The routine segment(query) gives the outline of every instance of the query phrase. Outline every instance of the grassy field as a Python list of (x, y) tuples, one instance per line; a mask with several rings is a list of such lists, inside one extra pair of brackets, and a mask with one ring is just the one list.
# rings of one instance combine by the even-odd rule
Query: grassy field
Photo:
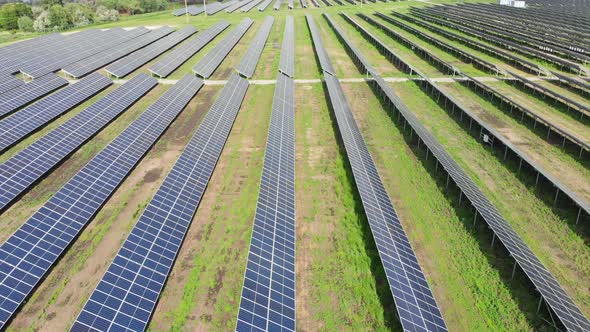
[[(271, 80), (276, 77), (286, 14), (295, 17), (295, 78), (300, 80), (296, 86), (296, 216), (297, 328), (302, 331), (401, 331), (396, 310), (334, 119), (332, 115), (304, 15), (313, 15), (338, 78), (363, 78), (321, 13), (328, 12), (381, 75), (392, 78), (407, 78), (337, 13), (373, 13), (429, 5), (420, 1), (396, 2), (288, 10), (284, 4), (281, 10), (188, 17), (173, 17), (169, 11), (126, 17), (117, 22), (92, 26), (101, 28), (195, 24), (201, 31), (224, 18), (233, 24), (167, 78), (176, 80), (188, 73), (247, 16), (256, 21), (212, 76), (213, 81), (227, 79), (246, 51), (267, 14), (276, 18), (253, 79)], [(524, 283), (525, 276), (520, 272), (511, 280), (513, 260), (497, 247), (490, 248), (491, 234), (480, 221), (474, 228), (472, 211), (458, 203), (458, 192), (444, 189), (444, 180), (435, 174), (433, 162), (426, 162), (422, 153), (381, 104), (365, 81), (342, 83), (345, 94), (386, 187), (451, 331), (550, 331), (536, 311), (539, 296)], [(275, 84), (251, 84), (228, 140), (149, 325), (149, 331), (224, 331), (234, 329), (259, 187)], [(133, 171), (46, 278), (9, 326), (10, 331), (30, 330), (59, 331), (69, 327), (145, 207), (221, 90), (220, 85), (206, 85)], [(390, 83), (395, 91), (490, 199), (585, 313), (590, 313), (590, 281), (590, 251), (587, 237), (544, 201), (514, 173), (514, 169), (482, 144), (411, 81)], [(590, 169), (487, 100), (455, 81), (439, 85), (496, 128), (500, 133), (582, 197), (590, 200)], [(0, 216), (0, 241), (4, 241), (37, 209), (87, 162), (170, 87), (162, 83), (72, 155)], [(588, 134), (585, 126), (531, 95), (501, 82), (490, 82), (535, 109), (551, 115), (580, 135)], [(450, 78), (409, 49), (358, 17), (360, 23), (428, 77)], [(1, 163), (114, 89), (114, 85), (61, 117), (0, 156)], [(384, 23), (470, 75), (491, 76), (392, 24)], [(445, 41), (510, 70), (516, 70), (511, 65), (441, 37)], [(128, 79), (160, 60), (163, 54), (131, 74)], [(28, 36), (0, 34), (0, 42)], [(407, 23), (434, 36), (441, 36)]]

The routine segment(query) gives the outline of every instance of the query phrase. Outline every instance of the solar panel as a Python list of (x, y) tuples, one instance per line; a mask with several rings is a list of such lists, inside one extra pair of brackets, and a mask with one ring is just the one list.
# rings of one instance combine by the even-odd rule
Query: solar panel
[(223, 20), (206, 30), (200, 33), (194, 38), (188, 41), (164, 57), (158, 62), (149, 68), (149, 71), (160, 77), (166, 77), (179, 67), (191, 57), (204, 47), (228, 27), (230, 23), (224, 20)]
[(0, 327), (4, 327), (6, 323), (63, 253), (144, 155), (182, 110), (203, 84), (201, 80), (191, 75), (187, 75), (169, 90), (145, 111), (116, 138), (89, 162), (54, 195), (0, 247), (0, 317)]
[(242, 57), (241, 61), (236, 68), (237, 72), (246, 77), (249, 78), (253, 76), (256, 66), (259, 60), (267, 40), (274, 22), (274, 17), (270, 16), (267, 16), (243, 57)]
[(294, 20), (292, 16), (287, 16), (284, 31), (279, 64), (279, 71), (288, 76), (292, 78), (294, 77), (294, 53), (295, 48), (294, 25)]
[(294, 7), (294, 0), (288, 0), (288, 7), (289, 9), (293, 9)]
[(25, 82), (11, 75), (6, 74), (8, 75), (0, 75), (0, 94), (1, 94), (15, 88), (25, 84)]
[(121, 43), (147, 32), (147, 30), (135, 29), (128, 31), (121, 28), (114, 28), (92, 36), (81, 41), (64, 50), (60, 50), (51, 54), (47, 54), (42, 61), (31, 63), (21, 67), (20, 71), (24, 74), (31, 77), (36, 78), (51, 72), (55, 72), (72, 63), (79, 61), (95, 54), (115, 47)]
[(140, 74), (127, 82), (33, 143), (0, 165), (0, 211), (4, 208), (18, 196), (56, 166), (114, 119), (138, 100), (157, 84), (157, 80), (145, 74)]
[(252, 1), (255, 1), (253, 0), (241, 0), (243, 1), (238, 1), (233, 4), (225, 9), (226, 12), (231, 13), (241, 8)]
[(62, 87), (68, 84), (68, 81), (54, 74), (49, 74), (36, 79), (28, 83), (21, 85), (6, 92), (0, 95), (0, 118), (1, 118), (45, 95)]
[(177, 161), (133, 228), (74, 323), (71, 331), (141, 331), (145, 330), (160, 294), (216, 164), (232, 126), (248, 87), (248, 81), (233, 74)]
[(373, 69), (371, 65), (370, 65), (368, 61), (360, 51), (360, 50), (355, 47), (348, 37), (344, 32), (332, 19), (327, 13), (323, 13), (323, 15), (335, 32), (337, 36), (341, 39), (348, 50), (353, 53), (355, 62), (360, 63), (361, 70), (365, 75), (368, 71)]
[(197, 64), (192, 69), (194, 73), (204, 78), (209, 78), (221, 63), (227, 56), (252, 25), (253, 21), (249, 18), (244, 18), (237, 27), (233, 30), (218, 44)]
[(236, 331), (295, 331), (295, 194), (294, 190), (295, 170), (294, 93), (294, 80), (279, 72), (277, 80), (260, 187), (244, 282), (242, 290)]
[(258, 8), (259, 11), (263, 11), (271, 4), (273, 0), (265, 0)]
[(56, 43), (65, 39), (64, 35), (57, 33), (53, 33), (51, 34), (26, 40), (16, 42), (0, 48), (0, 57), (4, 60), (0, 65), (0, 72), (11, 64), (12, 60), (26, 58), (35, 51), (42, 50)]
[[(174, 32), (174, 29), (170, 27), (163, 27), (152, 31), (151, 31), (132, 40), (112, 50), (107, 50), (70, 65), (66, 66), (63, 70), (67, 75), (77, 78), (84, 76), (109, 64), (158, 40)], [(137, 28), (141, 30), (146, 28)]]
[(308, 6), (307, 0), (300, 0), (300, 5), (301, 3), (302, 8), (307, 8)]
[(208, 15), (213, 15), (222, 10), (226, 8), (230, 5), (229, 3), (213, 2), (215, 3), (207, 4), (207, 9), (206, 11)]
[(273, 7), (274, 10), (279, 10), (281, 6), (282, 2), (282, 0), (276, 0), (276, 1)]
[(15, 144), (57, 117), (63, 114), (112, 84), (111, 80), (97, 73), (95, 73), (79, 81), (60, 90), (12, 115), (0, 120), (0, 152), (2, 152), (11, 146)]
[(306, 14), (306, 18), (307, 22), (312, 38), (317, 57), (318, 57), (322, 70), (334, 75), (334, 70), (323, 45), (322, 39), (318, 29), (313, 18), (310, 14)]
[(263, 0), (254, 0), (250, 2), (242, 7), (241, 10), (243, 12), (247, 12), (251, 10), (253, 8), (259, 5)]
[(152, 44), (125, 57), (106, 67), (105, 69), (109, 74), (119, 78), (123, 77), (134, 71), (146, 63), (157, 57), (166, 51), (170, 49), (198, 31), (193, 25), (188, 25), (182, 29), (171, 34), (157, 41)]
[(447, 331), (446, 325), (428, 284), (389, 197), (383, 185), (371, 156), (359, 130), (337, 78), (326, 72), (324, 77), (332, 106), (355, 180), (364, 208), (387, 278), (396, 306), (402, 327), (406, 331)]
[(193, 16), (199, 15), (200, 14), (204, 12), (204, 7), (202, 6), (189, 6), (188, 9), (188, 13)]

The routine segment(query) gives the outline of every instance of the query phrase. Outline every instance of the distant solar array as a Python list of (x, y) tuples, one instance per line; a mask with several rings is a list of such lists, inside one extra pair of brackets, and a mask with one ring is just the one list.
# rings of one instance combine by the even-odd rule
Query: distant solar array
[(279, 10), (281, 6), (282, 2), (282, 0), (276, 0), (273, 6), (274, 11), (275, 10)]
[(0, 94), (1, 94), (15, 88), (24, 84), (25, 84), (25, 82), (9, 74), (4, 74), (6, 75), (0, 75)]
[(288, 76), (292, 78), (294, 77), (295, 38), (294, 35), (294, 20), (292, 16), (287, 16), (286, 19), (281, 50), (281, 56), (279, 62), (279, 71)]
[(230, 13), (234, 12), (249, 3), (256, 0), (241, 0), (243, 1), (238, 1), (233, 3), (232, 5), (227, 7), (225, 10), (226, 12)]
[[(3, 326), (57, 261), (124, 179), (182, 110), (203, 84), (200, 79), (187, 75), (163, 95), (134, 121), (117, 137), (88, 163), (56, 193), (0, 247), (0, 288), (2, 292), (0, 296), (0, 326)], [(144, 76), (142, 83), (146, 88), (155, 84), (154, 79)]]
[(21, 85), (6, 92), (0, 95), (0, 118), (7, 115), (20, 108), (68, 84), (68, 81), (54, 74), (47, 74), (28, 83)]
[[(63, 68), (63, 70), (66, 74), (75, 78), (80, 78), (105, 66), (160, 39), (175, 31), (170, 27), (163, 27), (158, 29), (152, 30), (128, 42), (113, 49), (101, 52), (78, 62), (69, 65)], [(137, 28), (141, 30), (146, 28)]]
[(98, 53), (117, 47), (122, 43), (124, 43), (148, 32), (148, 29), (133, 29), (128, 31), (120, 28), (115, 28), (103, 32), (97, 35), (80, 41), (69, 48), (64, 50), (60, 49), (52, 54), (46, 54), (44, 58), (38, 62), (29, 64), (21, 68), (20, 71), (28, 76), (36, 78), (51, 72), (55, 72), (71, 64), (84, 59)]
[(248, 12), (252, 9), (257, 6), (265, 0), (254, 0), (250, 2), (242, 7), (241, 10), (243, 12)]
[(129, 55), (106, 67), (105, 70), (111, 75), (120, 78), (127, 75), (151, 60), (157, 57), (166, 51), (170, 49), (198, 31), (193, 25), (188, 25), (182, 29), (171, 34), (157, 41), (152, 44)]
[(145, 330), (170, 271), (221, 153), (248, 87), (248, 81), (233, 74), (180, 156), (133, 228), (74, 323), (71, 331), (105, 331), (110, 329), (121, 331), (141, 331)]
[(149, 68), (149, 71), (160, 77), (166, 77), (179, 67), (209, 43), (229, 26), (229, 22), (223, 20), (208, 29), (200, 33), (194, 38), (188, 41), (173, 51), (168, 54)]
[(94, 73), (83, 79), (58, 91), (10, 116), (0, 120), (0, 152), (15, 144), (46, 124), (52, 120), (68, 111), (112, 84), (111, 80), (98, 73)]
[(205, 78), (209, 78), (221, 63), (227, 56), (252, 25), (253, 21), (249, 18), (244, 18), (237, 27), (233, 30), (218, 44), (198, 63), (192, 68), (193, 72), (199, 76)]
[(0, 211), (48, 172), (61, 162), (66, 157), (72, 153), (155, 86), (158, 81), (145, 74), (140, 74), (135, 77), (102, 98), (58, 127), (48, 133), (0, 165)]
[(228, 1), (228, 3), (215, 2), (206, 5), (206, 11), (207, 15), (213, 15), (222, 10), (226, 8), (230, 5)]
[(236, 68), (237, 72), (244, 76), (248, 78), (252, 77), (265, 45), (271, 30), (274, 22), (274, 16), (267, 16), (264, 21), (243, 57), (242, 57), (241, 61)]

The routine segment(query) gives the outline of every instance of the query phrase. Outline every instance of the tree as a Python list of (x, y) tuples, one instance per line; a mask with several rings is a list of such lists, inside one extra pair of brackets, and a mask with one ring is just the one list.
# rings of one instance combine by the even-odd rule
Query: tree
[(30, 6), (22, 3), (9, 3), (11, 4), (6, 4), (0, 7), (0, 28), (8, 30), (14, 30), (18, 29), (18, 19), (23, 16), (32, 17), (32, 12)]
[(19, 30), (27, 32), (29, 32), (33, 31), (33, 21), (30, 17), (26, 16), (21, 16), (18, 20), (18, 26)]
[(50, 24), (53, 28), (63, 29), (68, 27), (71, 23), (67, 13), (63, 7), (59, 5), (53, 5), (48, 12), (48, 16)]
[(46, 11), (42, 11), (37, 17), (34, 22), (33, 25), (34, 30), (38, 32), (42, 32), (46, 31), (49, 27), (51, 23), (49, 19), (49, 13)]
[(119, 13), (118, 11), (113, 9), (109, 9), (103, 6), (98, 6), (96, 10), (96, 20), (101, 22), (110, 21), (117, 21), (119, 18)]
[(66, 11), (71, 23), (76, 27), (88, 25), (94, 21), (94, 13), (89, 6), (78, 3), (69, 3), (64, 6), (65, 11)]
[(41, 4), (43, 7), (48, 9), (54, 6), (54, 5), (58, 5), (63, 6), (64, 2), (63, 0), (41, 0)]
[(128, 13), (126, 14), (132, 15), (135, 13), (141, 12), (143, 10), (141, 9), (139, 0), (119, 0), (119, 11), (123, 11)]

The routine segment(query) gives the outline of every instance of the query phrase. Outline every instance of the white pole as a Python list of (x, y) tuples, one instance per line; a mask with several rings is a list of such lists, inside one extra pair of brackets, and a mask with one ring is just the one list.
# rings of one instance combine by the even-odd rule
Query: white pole
[(188, 9), (187, 0), (185, 0), (185, 13), (186, 21), (187, 25), (189, 21), (189, 16)]

